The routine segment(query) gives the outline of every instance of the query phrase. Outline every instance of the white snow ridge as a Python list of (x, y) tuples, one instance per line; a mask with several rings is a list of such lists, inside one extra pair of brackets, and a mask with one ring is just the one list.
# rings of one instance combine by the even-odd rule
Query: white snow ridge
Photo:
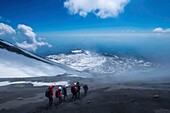
[(74, 71), (66, 66), (64, 66), (61, 64), (54, 63), (50, 61), (44, 59), (28, 52), (24, 50), (19, 48), (16, 46), (2, 40), (0, 40), (0, 78), (19, 78), (28, 77), (47, 76), (54, 76), (66, 73), (73, 74), (71, 73), (75, 74)]
[(59, 63), (64, 64), (76, 70), (81, 71), (87, 71), (93, 73), (103, 73), (101, 74), (111, 73), (115, 75), (117, 75), (131, 71), (147, 71), (151, 68), (153, 64), (150, 62), (142, 60), (138, 60), (134, 58), (128, 58), (116, 56), (117, 55), (112, 56), (104, 55), (97, 53), (89, 51), (81, 50), (73, 50), (71, 54), (67, 54), (51, 55), (47, 56), (47, 59)]

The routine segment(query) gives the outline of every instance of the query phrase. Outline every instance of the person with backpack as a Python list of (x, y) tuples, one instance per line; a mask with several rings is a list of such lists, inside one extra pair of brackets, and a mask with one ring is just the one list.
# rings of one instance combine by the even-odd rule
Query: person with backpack
[(55, 95), (57, 96), (55, 97), (59, 99), (59, 103), (62, 103), (62, 88), (60, 86), (56, 91)]
[(76, 84), (75, 82), (71, 88), (72, 95), (72, 99), (76, 100), (77, 98), (77, 89)]
[(86, 83), (83, 87), (84, 91), (84, 95), (86, 96), (87, 95), (88, 87)]
[(53, 97), (54, 91), (53, 90), (54, 86), (52, 85), (50, 85), (47, 90), (46, 89), (45, 95), (49, 100), (49, 105), (51, 106), (53, 103)]
[(68, 85), (64, 85), (66, 86), (63, 86), (62, 91), (62, 93), (64, 97), (64, 101), (68, 101), (68, 97), (67, 92)]
[(80, 99), (80, 90), (81, 88), (79, 82), (76, 83), (77, 91), (77, 98)]

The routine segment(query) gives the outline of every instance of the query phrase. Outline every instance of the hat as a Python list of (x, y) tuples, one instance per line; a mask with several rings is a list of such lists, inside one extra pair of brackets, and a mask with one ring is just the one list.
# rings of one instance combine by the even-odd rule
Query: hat
[(54, 88), (54, 86), (52, 85), (50, 85), (49, 88)]

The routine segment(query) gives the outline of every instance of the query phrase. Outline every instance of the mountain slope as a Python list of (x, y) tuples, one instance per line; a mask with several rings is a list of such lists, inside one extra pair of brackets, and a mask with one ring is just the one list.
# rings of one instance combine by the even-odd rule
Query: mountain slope
[(67, 73), (70, 74), (74, 74), (77, 72), (70, 68), (61, 64), (55, 63), (38, 56), (37, 56), (22, 49), (12, 44), (7, 42), (0, 39), (0, 78), (8, 78), (23, 77), (27, 77), (46, 76), (55, 76), (61, 74)]

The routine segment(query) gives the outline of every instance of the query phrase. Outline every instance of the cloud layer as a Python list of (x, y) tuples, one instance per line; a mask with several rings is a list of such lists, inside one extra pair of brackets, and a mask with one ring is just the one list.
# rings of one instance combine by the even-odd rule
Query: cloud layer
[(130, 0), (66, 0), (68, 1), (64, 2), (64, 6), (68, 9), (71, 14), (79, 14), (81, 16), (85, 17), (89, 14), (87, 13), (92, 13), (98, 17), (103, 18), (113, 17), (117, 17), (118, 15), (124, 11), (124, 7), (128, 4)]
[(37, 37), (36, 33), (34, 33), (32, 28), (23, 24), (20, 24), (18, 25), (16, 30), (14, 29), (10, 26), (6, 24), (2, 23), (0, 23), (0, 38), (14, 43), (18, 46), (24, 49), (31, 51), (36, 51), (39, 47), (44, 46), (52, 47), (51, 46), (51, 45), (41, 38)]
[(16, 34), (16, 31), (10, 26), (6, 24), (2, 23), (0, 23), (0, 36), (3, 36), (7, 34)]
[(152, 31), (154, 32), (161, 33), (170, 33), (170, 28), (164, 29), (160, 27), (156, 28)]

